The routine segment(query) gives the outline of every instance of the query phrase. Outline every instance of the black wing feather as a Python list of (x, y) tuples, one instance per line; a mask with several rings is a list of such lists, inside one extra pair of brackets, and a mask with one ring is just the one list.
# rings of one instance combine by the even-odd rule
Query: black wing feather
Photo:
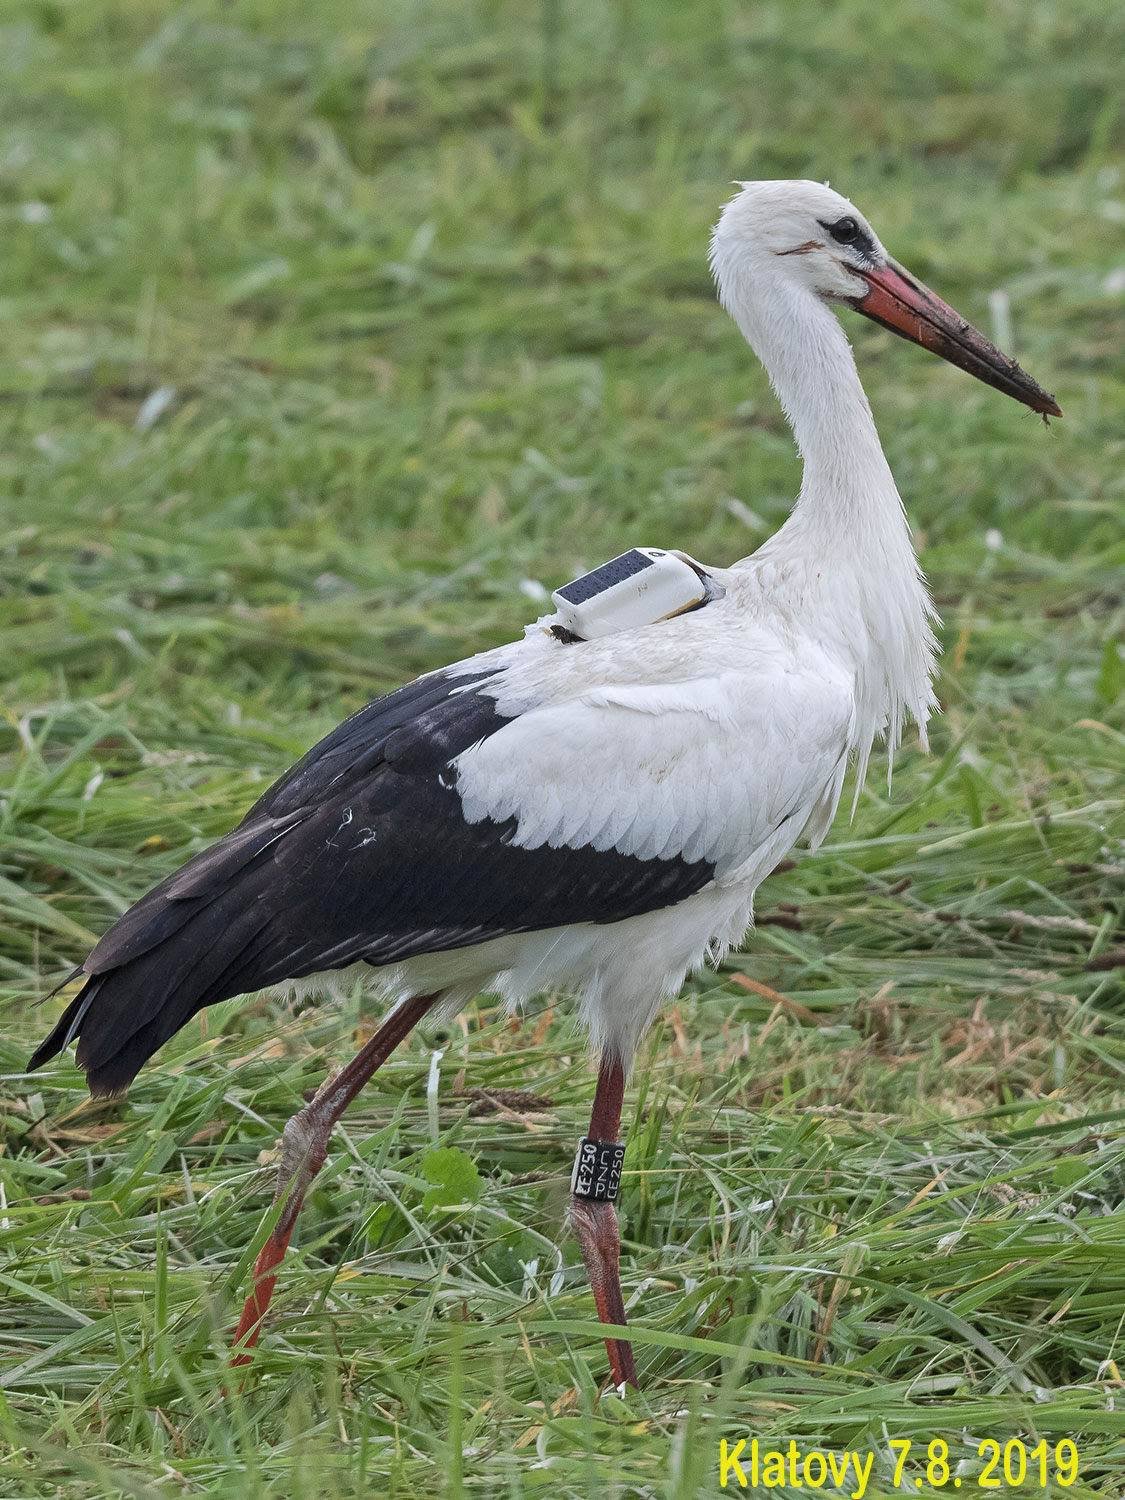
[(516, 821), (466, 823), (450, 762), (506, 723), (491, 695), (480, 690), (492, 674), (454, 675), (439, 672), (367, 705), (318, 744), (258, 801), (238, 828), (147, 894), (106, 933), (85, 962), (86, 984), (28, 1064), (34, 1069), (77, 1036), (77, 1059), (97, 1094), (123, 1090), (147, 1058), (201, 1008), (228, 997), (363, 960), (375, 966), (482, 942), (501, 935), (581, 922), (606, 923), (674, 904), (709, 884), (714, 872), (706, 860), (644, 859), (610, 850), (516, 847)]

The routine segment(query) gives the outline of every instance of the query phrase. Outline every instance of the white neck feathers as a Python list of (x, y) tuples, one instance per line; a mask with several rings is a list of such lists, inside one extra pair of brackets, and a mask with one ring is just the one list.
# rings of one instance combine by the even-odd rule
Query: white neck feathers
[(906, 715), (916, 718), (925, 745), (927, 716), (936, 703), (931, 686), (937, 647), (931, 624), (936, 615), (917, 562), (902, 503), (884, 454), (848, 342), (833, 312), (818, 297), (780, 274), (749, 287), (715, 257), (721, 299), (760, 358), (792, 426), (805, 465), (800, 494), (789, 520), (748, 562), (790, 592), (802, 618), (851, 658), (857, 670), (858, 708), (855, 743), (861, 783), (875, 735), (885, 733), (892, 761)]

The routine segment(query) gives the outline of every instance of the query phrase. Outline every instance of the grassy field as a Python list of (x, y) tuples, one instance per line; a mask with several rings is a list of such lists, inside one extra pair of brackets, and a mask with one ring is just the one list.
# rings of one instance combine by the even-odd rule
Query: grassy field
[[(923, 1494), (926, 1444), (940, 1435), (973, 1494), (982, 1438), (1078, 1443), (1077, 1497), (1125, 1493), (1125, 1008), (1122, 1001), (1120, 625), (1122, 176), (1113, 88), (1123, 40), (1102, 0), (771, 3), (256, 0), (10, 0), (0, 15), (0, 990), (0, 1497), (718, 1494), (719, 1439), (879, 1451), (869, 1496), (893, 1494), (890, 1438), (914, 1440), (901, 1492)], [(449, 1033), (418, 1036), (382, 1071), (347, 1120), (305, 1212), (252, 1378), (223, 1397), (224, 1345), (267, 1225), (271, 1155), (283, 1121), (371, 1022), (369, 1000), (292, 1011), (261, 997), (217, 1007), (170, 1044), (124, 1102), (92, 1106), (69, 1058), (28, 1077), (23, 1061), (63, 1002), (36, 1003), (128, 902), (233, 822), (270, 779), (353, 707), (416, 672), (514, 635), (549, 588), (629, 544), (680, 545), (722, 564), (753, 550), (785, 514), (800, 468), (764, 377), (712, 300), (706, 234), (735, 176), (826, 176), (864, 207), (895, 254), (1018, 354), (1067, 412), (1050, 430), (991, 391), (852, 317), (849, 330), (944, 618), (940, 718), (930, 759), (908, 745), (889, 794), (879, 771), (822, 851), (767, 883), (749, 949), (697, 983), (655, 1028), (629, 1091), (624, 1268), (645, 1392), (597, 1399), (607, 1363), (562, 1210), (593, 1082), (572, 1017), (549, 996), (519, 1024), (482, 998)]]

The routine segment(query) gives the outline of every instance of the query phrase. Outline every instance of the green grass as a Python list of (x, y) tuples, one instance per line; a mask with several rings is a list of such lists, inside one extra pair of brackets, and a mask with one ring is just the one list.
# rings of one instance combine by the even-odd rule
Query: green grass
[[(0, 913), (0, 1185), (0, 1496), (712, 1495), (720, 1437), (880, 1450), (874, 1494), (890, 1495), (889, 1438), (947, 1438), (973, 1493), (981, 1438), (1077, 1439), (1083, 1496), (1125, 1491), (1125, 1039), (1121, 987), (1121, 511), (1120, 244), (1125, 197), (1114, 86), (1123, 38), (1101, 0), (790, 3), (326, 3), (12, 0), (0, 15)], [(902, 754), (890, 796), (879, 773), (820, 853), (767, 883), (749, 949), (694, 985), (655, 1027), (629, 1091), (624, 1268), (645, 1392), (597, 1400), (606, 1362), (562, 1210), (593, 1083), (572, 1017), (549, 996), (519, 1025), (482, 999), (453, 1030), (404, 1045), (348, 1117), (306, 1210), (252, 1378), (223, 1398), (224, 1345), (267, 1223), (270, 1157), (283, 1121), (370, 1022), (365, 998), (292, 1012), (262, 997), (218, 1007), (172, 1042), (122, 1103), (91, 1105), (69, 1059), (29, 1078), (22, 1063), (62, 1002), (35, 1004), (130, 900), (233, 822), (266, 782), (349, 710), (414, 673), (511, 636), (536, 609), (520, 583), (553, 585), (629, 544), (680, 545), (723, 564), (753, 549), (786, 513), (799, 465), (765, 379), (711, 299), (705, 237), (733, 177), (828, 176), (868, 212), (895, 253), (986, 329), (1001, 332), (1067, 411), (1049, 430), (994, 393), (853, 318), (848, 326), (946, 623), (935, 755)], [(435, 1145), (465, 1152), (453, 1208), (433, 1186)]]

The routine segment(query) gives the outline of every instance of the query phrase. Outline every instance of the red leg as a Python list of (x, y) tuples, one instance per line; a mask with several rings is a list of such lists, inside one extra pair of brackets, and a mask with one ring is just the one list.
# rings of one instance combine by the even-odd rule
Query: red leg
[[(619, 1275), (620, 1239), (617, 1215), (612, 1199), (596, 1199), (574, 1192), (569, 1216), (578, 1239), (601, 1322), (620, 1326), (627, 1322)], [(589, 1141), (616, 1143), (619, 1131), (624, 1088), (624, 1069), (619, 1059), (606, 1057), (600, 1066), (589, 1130)], [(639, 1385), (631, 1343), (620, 1339), (606, 1339), (606, 1346), (614, 1385)]]
[(406, 1001), (393, 1012), (353, 1059), (321, 1086), (314, 1098), (287, 1122), (282, 1136), (282, 1151), (274, 1201), (285, 1205), (277, 1224), (256, 1259), (253, 1282), (234, 1335), (232, 1365), (249, 1364), (277, 1279), (277, 1268), (284, 1257), (308, 1188), (324, 1163), (332, 1129), (346, 1109), (394, 1049), (440, 997), (435, 993)]

